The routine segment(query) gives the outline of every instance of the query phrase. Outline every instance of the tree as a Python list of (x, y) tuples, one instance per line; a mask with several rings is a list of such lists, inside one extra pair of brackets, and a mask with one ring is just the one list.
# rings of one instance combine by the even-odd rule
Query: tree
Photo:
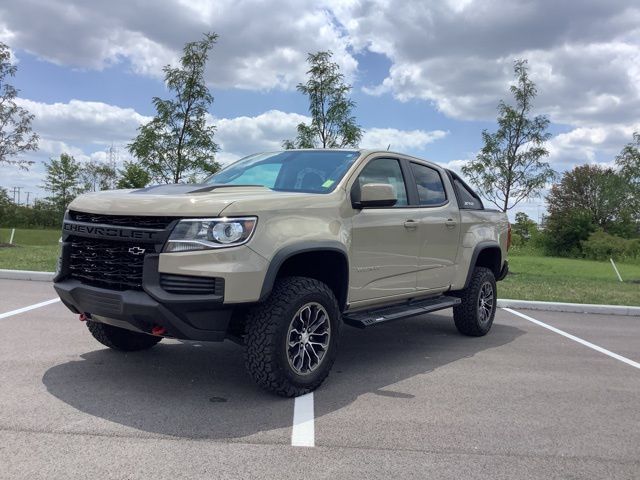
[(553, 185), (547, 198), (548, 214), (545, 232), (545, 242), (549, 253), (561, 255), (574, 255), (582, 252), (582, 243), (588, 240), (590, 234), (599, 229), (613, 235), (625, 237), (633, 236), (637, 226), (632, 219), (630, 206), (628, 202), (629, 188), (625, 179), (613, 169), (589, 164), (576, 167), (572, 170), (564, 173), (560, 182)]
[(148, 185), (151, 180), (148, 172), (136, 163), (125, 161), (123, 169), (118, 170), (119, 177), (117, 184), (117, 188), (124, 189), (142, 188)]
[(572, 170), (564, 173), (559, 184), (553, 185), (547, 198), (549, 216), (560, 215), (569, 211), (583, 211), (588, 213), (594, 225), (606, 231), (610, 231), (613, 224), (625, 220), (628, 206), (625, 201), (628, 195), (628, 188), (624, 178), (611, 168), (607, 168), (596, 165), (587, 164), (576, 167)]
[(21, 158), (13, 158), (21, 153), (38, 150), (38, 136), (32, 132), (31, 125), (34, 116), (25, 109), (17, 105), (15, 100), (19, 91), (7, 82), (8, 78), (13, 77), (17, 71), (17, 67), (11, 63), (9, 47), (0, 41), (0, 165), (15, 165), (25, 170), (34, 162)]
[(531, 118), (532, 103), (537, 94), (536, 86), (528, 77), (527, 60), (517, 60), (514, 64), (514, 72), (517, 84), (511, 86), (510, 90), (515, 100), (515, 107), (500, 101), (498, 107), (498, 130), (494, 133), (489, 133), (486, 129), (482, 133), (484, 146), (476, 158), (462, 168), (462, 172), (484, 197), (503, 211), (509, 210), (526, 198), (538, 196), (547, 183), (555, 179), (555, 173), (547, 162), (542, 161), (549, 154), (544, 144), (552, 136), (547, 131), (549, 123), (548, 117), (540, 115)]
[(635, 215), (636, 220), (640, 221), (640, 132), (633, 132), (633, 142), (627, 144), (616, 158), (616, 166), (620, 169), (620, 173), (628, 183), (630, 190), (629, 202)]
[(109, 164), (95, 160), (89, 160), (82, 165), (80, 171), (80, 178), (85, 190), (90, 191), (107, 190), (113, 188), (116, 180), (116, 170)]
[(46, 176), (42, 187), (51, 194), (47, 199), (58, 213), (63, 213), (72, 200), (83, 191), (80, 180), (81, 165), (70, 154), (62, 153), (59, 159), (51, 158), (49, 162), (45, 162)]
[(288, 149), (295, 148), (332, 148), (357, 147), (362, 135), (362, 129), (358, 126), (352, 113), (355, 103), (347, 96), (352, 87), (343, 82), (344, 78), (337, 63), (331, 62), (332, 53), (327, 51), (321, 51), (313, 54), (309, 54), (307, 60), (310, 66), (307, 74), (309, 78), (306, 84), (299, 84), (296, 89), (307, 96), (309, 100), (309, 109), (312, 119), (310, 124), (300, 123), (297, 127), (298, 136), (293, 140), (283, 140), (283, 147)]
[(531, 237), (537, 232), (537, 226), (536, 222), (531, 219), (526, 213), (522, 212), (517, 212), (515, 216), (515, 222), (513, 225), (513, 233), (521, 238), (524, 244), (525, 243), (532, 238)]
[(138, 129), (139, 134), (128, 147), (130, 153), (140, 160), (141, 166), (148, 171), (153, 180), (163, 183), (177, 183), (193, 174), (214, 173), (219, 169), (219, 164), (214, 161), (218, 146), (213, 140), (215, 126), (207, 125), (206, 118), (209, 106), (213, 103), (213, 97), (209, 91), (204, 79), (205, 68), (209, 53), (217, 38), (217, 34), (207, 33), (201, 41), (187, 43), (184, 48), (179, 67), (173, 68), (169, 65), (164, 66), (165, 82), (170, 91), (174, 92), (175, 98), (166, 100), (154, 97), (152, 101), (157, 112), (152, 120)]

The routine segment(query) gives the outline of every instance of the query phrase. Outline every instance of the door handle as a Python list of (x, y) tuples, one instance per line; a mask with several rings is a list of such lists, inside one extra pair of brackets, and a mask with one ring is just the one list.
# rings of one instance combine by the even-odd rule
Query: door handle
[(414, 229), (418, 227), (419, 222), (414, 220), (408, 220), (404, 222), (404, 227), (408, 229)]
[(445, 221), (445, 225), (449, 228), (454, 228), (457, 224), (457, 222), (453, 219), (448, 219)]

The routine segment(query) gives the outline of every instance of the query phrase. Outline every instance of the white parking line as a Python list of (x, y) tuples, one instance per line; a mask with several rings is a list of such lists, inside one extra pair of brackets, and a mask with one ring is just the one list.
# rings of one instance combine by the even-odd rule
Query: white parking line
[(599, 352), (604, 354), (638, 369), (640, 369), (640, 363), (634, 361), (610, 351), (561, 330), (552, 326), (509, 308), (504, 308), (502, 309), (547, 329), (579, 343)]
[(53, 299), (42, 302), (25, 307), (4, 313), (0, 314), (0, 319), (1, 319), (15, 315), (32, 310), (38, 308), (58, 302), (60, 299), (58, 298)]
[(313, 392), (295, 398), (293, 420), (293, 425), (291, 439), (291, 445), (299, 447), (315, 447), (314, 412), (314, 399)]

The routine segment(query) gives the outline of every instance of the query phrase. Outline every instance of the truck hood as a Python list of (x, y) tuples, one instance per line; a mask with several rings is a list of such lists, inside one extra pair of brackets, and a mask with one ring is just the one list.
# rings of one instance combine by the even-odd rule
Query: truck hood
[(69, 209), (83, 212), (118, 215), (167, 216), (183, 216), (187, 217), (202, 216), (217, 216), (226, 208), (235, 202), (242, 200), (261, 200), (261, 202), (272, 200), (284, 200), (289, 197), (299, 198), (308, 194), (288, 192), (276, 192), (262, 186), (240, 185), (213, 185), (191, 184), (178, 184), (153, 186), (141, 189), (104, 191), (85, 194), (78, 197), (70, 204)]

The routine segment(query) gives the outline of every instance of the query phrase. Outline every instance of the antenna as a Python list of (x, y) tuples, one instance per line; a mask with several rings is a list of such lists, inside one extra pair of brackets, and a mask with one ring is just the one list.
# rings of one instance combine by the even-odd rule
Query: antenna
[(387, 151), (391, 150), (390, 149), (391, 144), (388, 144)]

